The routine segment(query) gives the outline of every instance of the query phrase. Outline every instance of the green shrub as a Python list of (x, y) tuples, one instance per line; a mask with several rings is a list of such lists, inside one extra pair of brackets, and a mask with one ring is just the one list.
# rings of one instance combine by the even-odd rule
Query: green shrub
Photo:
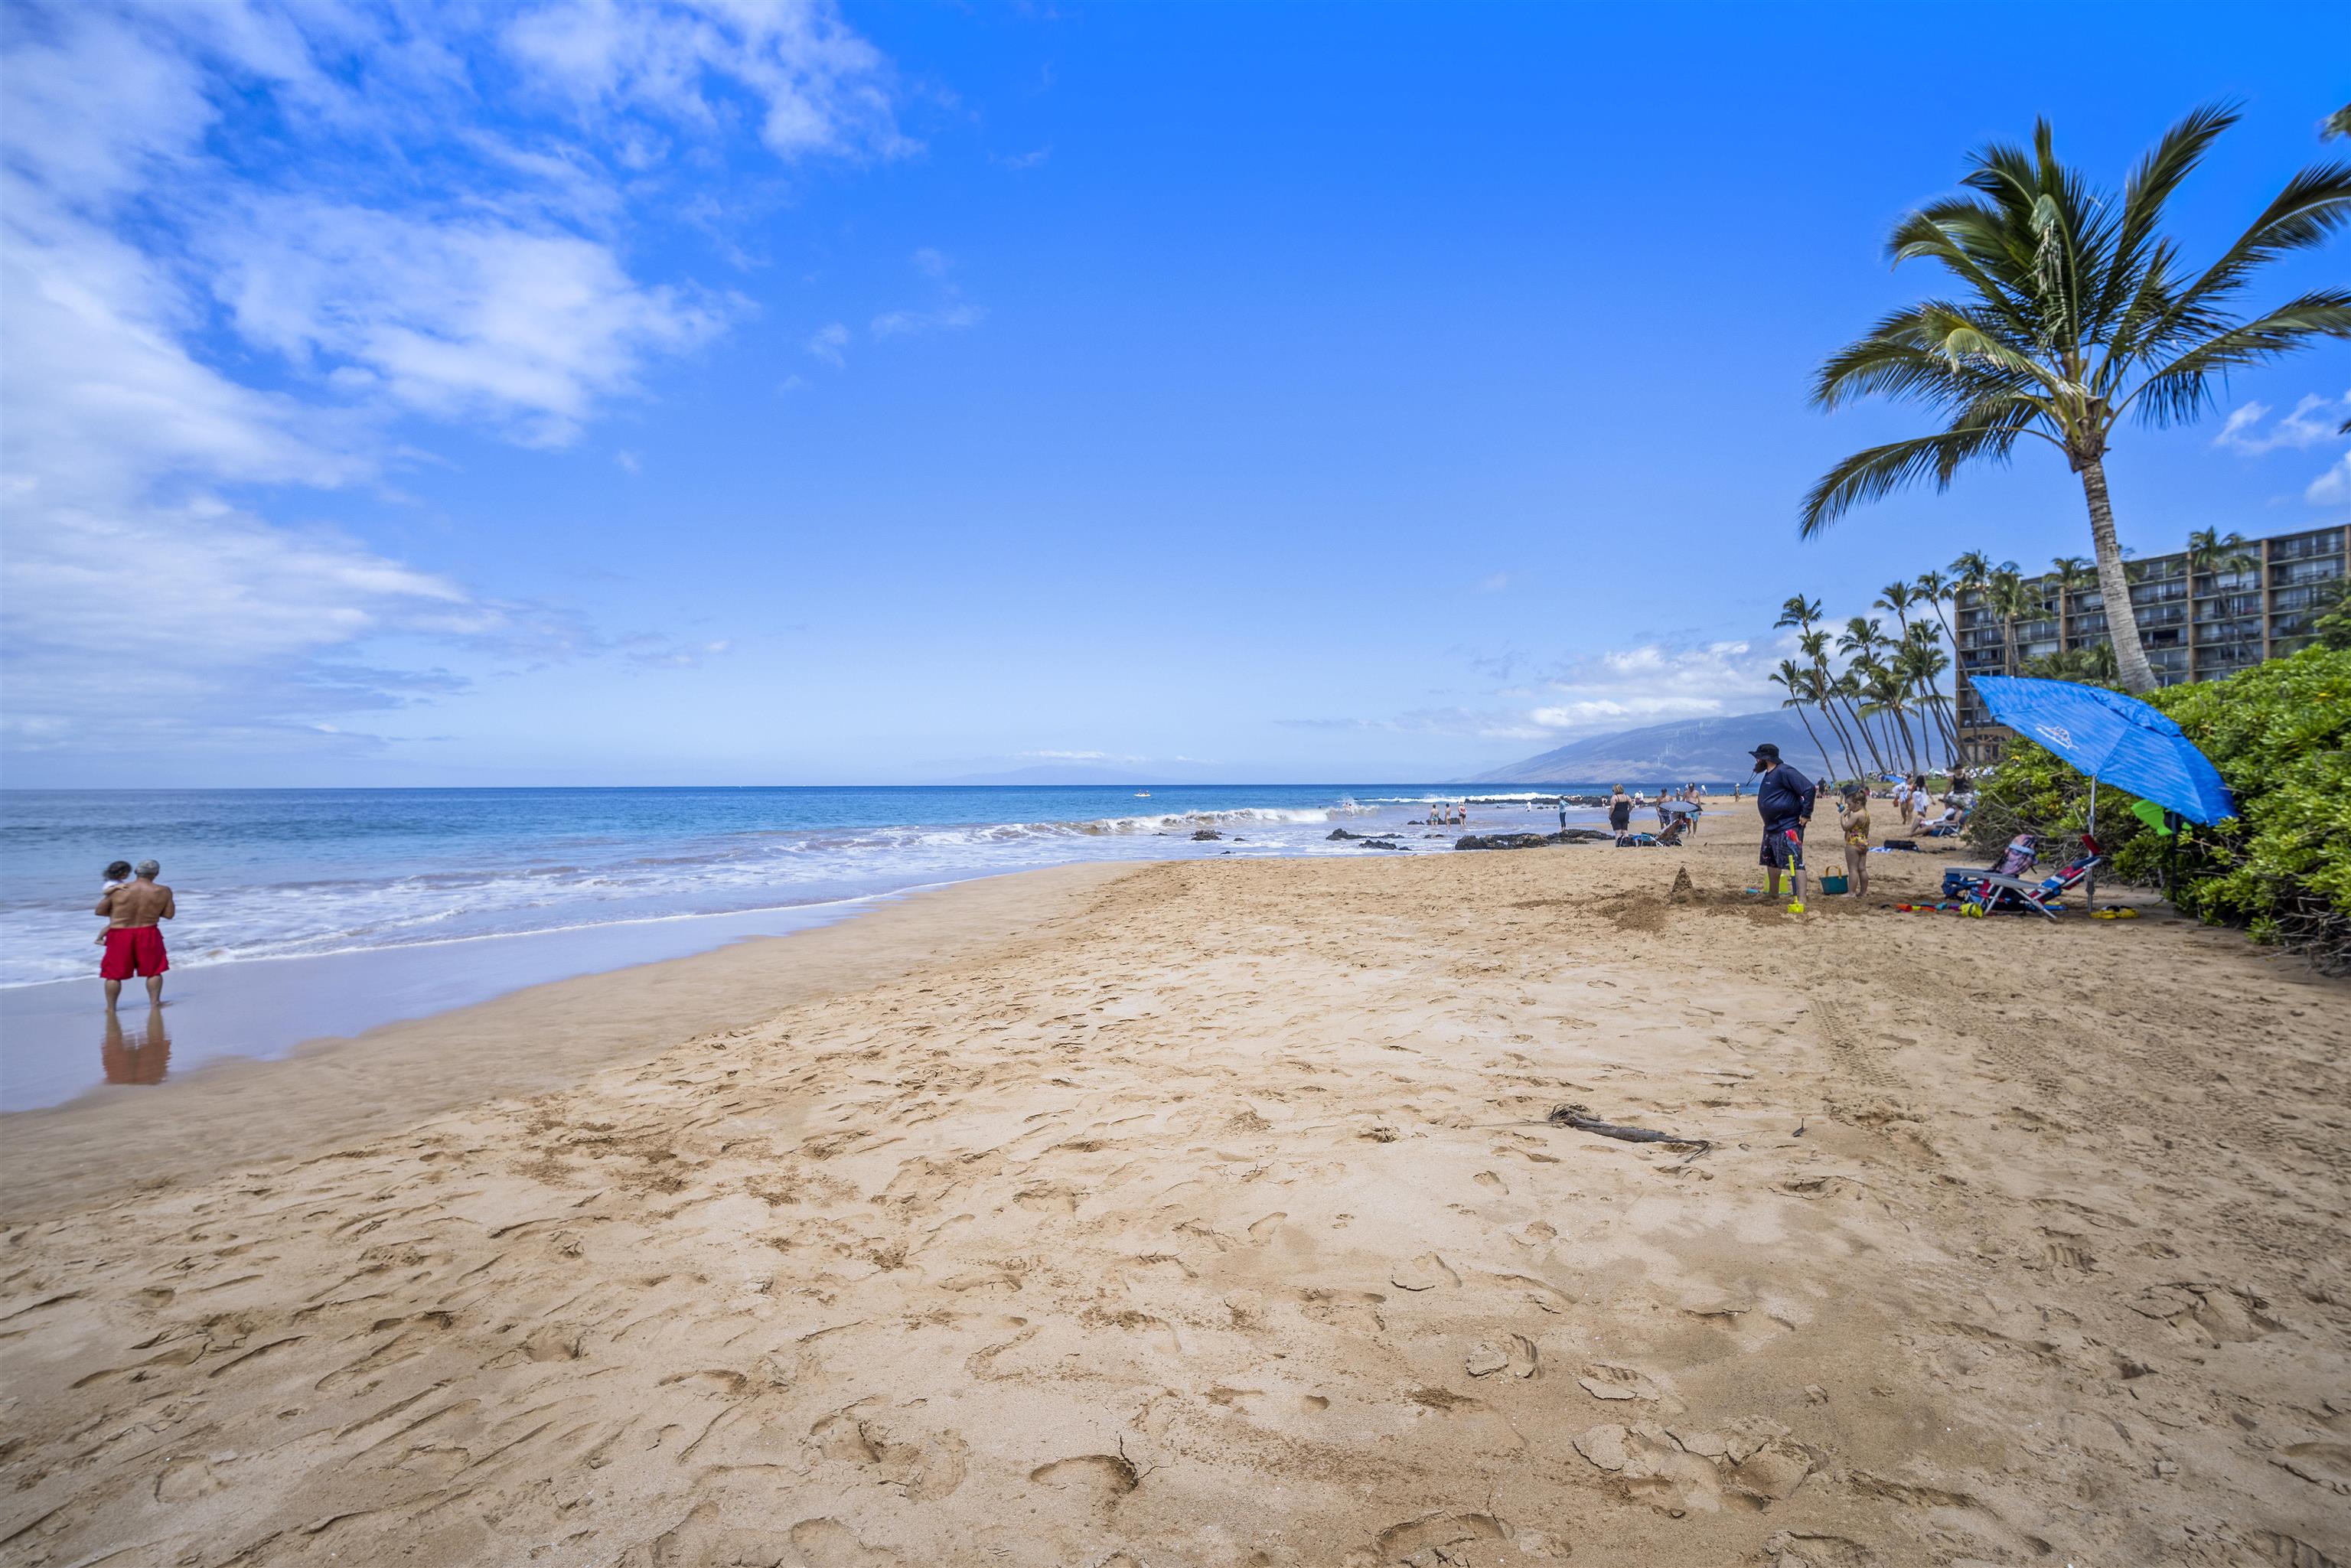
[[(2184, 827), (2176, 849), (2172, 900), (2180, 909), (2211, 923), (2244, 925), (2257, 939), (2304, 945), (2326, 967), (2351, 967), (2351, 651), (2315, 646), (2222, 680), (2166, 688), (2148, 700), (2173, 719), (2212, 761), (2236, 797), (2241, 815), (2219, 825)], [(1991, 849), (2020, 830), (2064, 836), (2084, 831), (2088, 797), (2087, 780), (2049, 751), (2021, 738), (2011, 742), (1996, 775), (1985, 782), (1969, 837), (1980, 847)], [(2158, 885), (2166, 873), (2167, 840), (2130, 813), (2136, 797), (2102, 784), (2098, 793), (2098, 839), (2115, 875), (2126, 882)]]

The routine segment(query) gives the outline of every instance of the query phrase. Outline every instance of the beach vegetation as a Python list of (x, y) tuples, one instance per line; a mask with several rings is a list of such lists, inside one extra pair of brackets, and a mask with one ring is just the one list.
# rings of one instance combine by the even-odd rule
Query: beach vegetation
[[(1891, 261), (1931, 260), (1943, 267), (1957, 292), (1896, 310), (1826, 361), (1815, 375), (1813, 402), (1828, 411), (1874, 394), (1925, 405), (1946, 422), (1939, 432), (1863, 449), (1834, 465), (1811, 489), (1801, 507), (1800, 533), (1813, 538), (1853, 507), (1923, 482), (1943, 490), (1972, 462), (2007, 462), (2020, 439), (2042, 441), (2064, 457), (2084, 490), (2097, 581), (2106, 606), (2130, 603), (2104, 464), (2115, 430), (2126, 418), (2157, 428), (2189, 422), (2215, 407), (2217, 386), (2231, 372), (2351, 331), (2351, 288), (2320, 287), (2250, 316), (2239, 309), (2241, 296), (2280, 256), (2317, 247), (2351, 218), (2351, 162), (2314, 165), (2293, 175), (2242, 234), (2200, 270), (2183, 266), (2179, 246), (2163, 233), (2169, 201), (2239, 112), (2223, 104), (2197, 109), (2172, 127), (2138, 162), (2117, 196), (2058, 160), (2051, 124), (2037, 121), (2030, 148), (1995, 141), (1971, 155), (1962, 194), (1931, 203), (1899, 222), (1887, 243)], [(2128, 691), (2146, 695), (2157, 685), (2132, 615), (2109, 616), (2120, 678)]]
[[(2212, 761), (2236, 798), (2240, 816), (2214, 825), (2185, 824), (2170, 836), (2133, 811), (2137, 799), (2108, 785), (2098, 789), (2096, 837), (2117, 878), (2168, 890), (2177, 908), (2209, 923), (2243, 926), (2256, 940), (2297, 946), (2329, 969), (2351, 969), (2351, 645), (2316, 645), (2220, 679), (2166, 687), (2143, 699), (2168, 714)], [(1998, 770), (1985, 779), (1968, 836), (1979, 849), (1994, 850), (2018, 831), (2067, 838), (2085, 831), (2089, 801), (2088, 779), (2053, 754), (2022, 737), (2011, 741)]]

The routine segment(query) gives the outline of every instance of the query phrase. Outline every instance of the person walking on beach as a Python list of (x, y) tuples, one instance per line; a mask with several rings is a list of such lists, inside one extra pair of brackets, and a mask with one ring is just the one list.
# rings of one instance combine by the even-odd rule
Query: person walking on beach
[(150, 1003), (160, 1007), (163, 975), (170, 966), (158, 922), (176, 916), (172, 889), (157, 882), (161, 865), (151, 858), (136, 866), (134, 882), (106, 891), (94, 912), (110, 922), (100, 969), (109, 1011), (115, 1009), (123, 980), (136, 975), (144, 977)]
[(1621, 836), (1628, 831), (1633, 802), (1621, 783), (1614, 787), (1610, 800), (1608, 819), (1611, 830)]
[(1802, 832), (1814, 809), (1817, 789), (1812, 780), (1782, 761), (1777, 745), (1767, 742), (1751, 750), (1758, 788), (1758, 802), (1764, 830), (1759, 863), (1767, 871), (1768, 895), (1778, 898), (1783, 869), (1789, 873), (1792, 894), (1792, 911), (1801, 912), (1802, 901)]

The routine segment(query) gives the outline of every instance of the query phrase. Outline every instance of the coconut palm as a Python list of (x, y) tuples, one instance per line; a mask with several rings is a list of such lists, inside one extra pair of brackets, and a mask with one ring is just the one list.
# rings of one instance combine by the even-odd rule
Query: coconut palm
[(1780, 706), (1795, 709), (1809, 738), (1820, 754), (1823, 766), (1823, 782), (1835, 769), (1803, 709), (1811, 701), (1811, 674), (1790, 659), (1782, 659), (1778, 667), (1768, 678), (1789, 693)]
[(1934, 719), (1948, 757), (1956, 758), (1959, 752), (1955, 717), (1949, 703), (1939, 691), (1937, 677), (1952, 664), (1933, 629), (1923, 622), (1914, 624), (1895, 656), (1896, 665), (1914, 689), (1927, 694), (1926, 710)]
[(1826, 630), (1813, 629), (1801, 632), (1798, 642), (1800, 650), (1810, 665), (1813, 676), (1811, 687), (1815, 702), (1847, 758), (1851, 770), (1847, 777), (1858, 777), (1863, 769), (1851, 737), (1838, 717), (1834, 705), (1835, 681), (1828, 667), (1830, 634)]
[[(1891, 643), (1883, 632), (1881, 620), (1856, 615), (1849, 618), (1838, 641), (1838, 650), (1852, 661), (1848, 673), (1854, 676), (1854, 688), (1857, 695), (1865, 687), (1869, 672), (1865, 666), (1876, 664), (1878, 652)], [(1877, 772), (1886, 770), (1873, 735), (1857, 709), (1858, 695), (1855, 700), (1856, 724), (1862, 728), (1863, 737)], [(1886, 737), (1889, 748), (1893, 738), (1890, 732)]]
[(2034, 617), (2042, 611), (2042, 600), (2033, 586), (2017, 572), (2012, 562), (1994, 570), (1984, 590), (1985, 603), (2003, 624), (2002, 673), (2011, 675), (2017, 674), (2021, 650), (2016, 632), (2019, 621)]
[(2126, 414), (2154, 427), (2189, 421), (2213, 406), (2218, 379), (2328, 337), (2351, 337), (2351, 289), (2322, 287), (2247, 319), (2232, 308), (2263, 266), (2292, 251), (2314, 248), (2351, 217), (2351, 162), (2315, 165), (2294, 174), (2247, 230), (2200, 273), (2184, 274), (2176, 244), (2160, 234), (2168, 202), (2238, 113), (2231, 106), (2206, 106), (2183, 118), (2138, 162), (2118, 199), (2057, 161), (2049, 123), (2037, 122), (2032, 150), (1994, 142), (1974, 154), (1962, 183), (1971, 193), (1932, 203), (1897, 224), (1888, 244), (1892, 260), (1935, 259), (1956, 278), (1960, 298), (1929, 299), (1888, 315), (1821, 367), (1813, 402), (1828, 410), (1876, 393), (1923, 402), (1949, 420), (1941, 432), (1865, 449), (1832, 467), (1804, 498), (1800, 532), (1814, 537), (1853, 507), (1929, 479), (1941, 490), (1973, 459), (2007, 460), (2020, 437), (2033, 436), (2061, 452), (2083, 486), (2097, 570), (2124, 682), (2138, 694), (2156, 686), (2129, 606), (2104, 463), (2116, 427)]
[[(1919, 771), (1918, 747), (1907, 716), (1908, 683), (1894, 664), (1876, 657), (1857, 662), (1855, 667), (1866, 705), (1861, 709), (1865, 716), (1891, 717), (1909, 761), (1908, 772)], [(1894, 737), (1888, 736), (1889, 747)]]
[(2187, 565), (2191, 576), (2191, 593), (2193, 579), (2201, 577), (2208, 580), (2218, 574), (2250, 570), (2259, 565), (2258, 558), (2246, 548), (2248, 543), (2241, 533), (2233, 531), (2222, 536), (2210, 528), (2191, 531), (2188, 538)]

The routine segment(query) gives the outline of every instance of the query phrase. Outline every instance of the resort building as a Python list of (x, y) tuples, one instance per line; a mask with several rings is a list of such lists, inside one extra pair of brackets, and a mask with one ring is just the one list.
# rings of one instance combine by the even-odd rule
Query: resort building
[[(2132, 611), (2158, 682), (2167, 685), (2223, 676), (2309, 644), (2322, 586), (2345, 578), (2351, 527), (2339, 525), (2243, 542), (2241, 561), (2224, 570), (2190, 571), (2189, 551), (2129, 560)], [(1978, 589), (1963, 591), (1955, 601), (1958, 664), (1969, 674), (2022, 674), (2029, 661), (2064, 651), (2094, 647), (2107, 643), (2107, 612), (2094, 575), (2068, 586), (2048, 574), (2037, 580), (2045, 613), (2008, 625)], [(1970, 687), (1961, 685), (1958, 714), (1961, 744), (1970, 749), (2005, 738), (2006, 729), (1991, 723)]]

